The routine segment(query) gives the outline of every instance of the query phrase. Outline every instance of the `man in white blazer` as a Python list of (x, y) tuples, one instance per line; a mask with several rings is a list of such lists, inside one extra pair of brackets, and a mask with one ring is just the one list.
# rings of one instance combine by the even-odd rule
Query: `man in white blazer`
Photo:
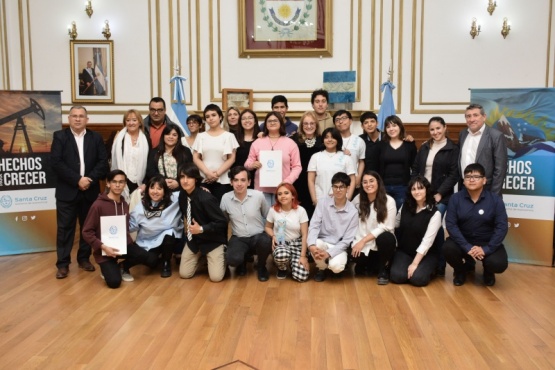
[[(468, 165), (474, 163), (479, 163), (484, 167), (487, 180), (486, 184), (486, 188), (494, 193), (501, 195), (503, 184), (507, 169), (507, 150), (504, 136), (501, 132), (486, 125), (486, 115), (483, 107), (478, 104), (471, 104), (466, 108), (465, 117), (468, 129), (461, 131), (459, 137), (460, 154), (459, 161), (459, 173), (462, 174), (462, 170)], [(462, 184), (462, 177), (459, 186)]]

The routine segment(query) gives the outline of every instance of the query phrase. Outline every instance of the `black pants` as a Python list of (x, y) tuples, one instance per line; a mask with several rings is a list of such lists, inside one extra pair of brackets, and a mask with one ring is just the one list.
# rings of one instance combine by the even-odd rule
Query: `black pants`
[(142, 264), (152, 267), (152, 265), (156, 266), (158, 258), (154, 256), (133, 242), (127, 246), (127, 254), (117, 258), (110, 258), (106, 261), (99, 264), (102, 273), (104, 277), (105, 281), (109, 288), (118, 288), (121, 284), (122, 278), (118, 258), (123, 258), (122, 267), (126, 270), (128, 270), (135, 265)]
[(159, 259), (164, 262), (170, 262), (175, 247), (177, 243), (176, 238), (172, 235), (166, 235), (163, 240), (161, 245), (155, 248), (148, 250), (148, 253), (152, 255), (152, 258), (156, 258), (156, 263), (152, 266), (148, 267), (155, 268), (159, 261)]
[[(454, 268), (455, 274), (464, 272), (467, 264), (474, 263), (473, 258), (467, 254), (466, 250), (455, 243), (451, 238), (447, 238), (443, 246), (443, 253), (448, 264)], [(492, 273), (502, 273), (508, 268), (508, 255), (503, 245), (502, 245), (492, 253), (488, 255), (482, 260), (484, 271)]]
[(356, 263), (365, 266), (370, 272), (377, 267), (378, 272), (385, 270), (388, 265), (390, 265), (392, 259), (395, 253), (396, 243), (395, 236), (389, 232), (384, 232), (376, 238), (377, 251), (370, 251), (368, 256), (362, 254), (352, 260)]
[[(71, 262), (71, 252), (75, 235), (76, 225), (77, 220), (79, 220), (80, 230), (82, 230), (86, 217), (93, 202), (88, 201), (81, 192), (74, 201), (68, 202), (56, 200), (57, 231), (57, 237), (56, 241), (57, 251), (57, 260), (56, 265), (58, 268), (63, 267), (68, 267)], [(91, 253), (91, 247), (84, 240), (82, 236), (82, 232), (80, 232), (79, 247), (77, 257), (77, 262), (89, 261)]]
[(269, 235), (263, 232), (250, 237), (239, 237), (232, 235), (229, 241), (225, 255), (225, 259), (228, 265), (236, 267), (244, 262), (246, 253), (256, 254), (258, 257), (258, 261), (264, 265), (271, 251), (272, 240)]
[(438, 257), (436, 253), (427, 253), (421, 261), (410, 279), (408, 277), (408, 268), (414, 259), (414, 257), (409, 255), (403, 251), (397, 250), (393, 259), (390, 272), (390, 278), (393, 283), (402, 284), (409, 283), (415, 286), (427, 286), (434, 272), (435, 272), (438, 261)]

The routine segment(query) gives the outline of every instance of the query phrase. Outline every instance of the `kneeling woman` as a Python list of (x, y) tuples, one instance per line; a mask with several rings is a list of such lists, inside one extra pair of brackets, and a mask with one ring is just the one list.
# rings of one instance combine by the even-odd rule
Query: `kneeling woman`
[(276, 202), (270, 209), (268, 213), (265, 229), (266, 233), (272, 237), (272, 247), (274, 260), (278, 268), (277, 279), (286, 279), (288, 264), (291, 268), (292, 277), (296, 280), (301, 282), (306, 281), (309, 275), (309, 264), (307, 258), (308, 217), (305, 209), (299, 205), (298, 196), (294, 186), (288, 183), (281, 183), (277, 188), (275, 195)]
[(395, 252), (396, 242), (394, 232), (396, 209), (395, 200), (390, 196), (386, 194), (385, 186), (379, 174), (372, 170), (364, 172), (359, 196), (353, 199), (353, 203), (358, 206), (360, 218), (359, 225), (352, 249), (352, 256), (356, 262), (355, 271), (356, 275), (368, 275), (373, 269), (373, 265), (378, 267), (378, 285), (388, 285), (390, 262)]
[(182, 237), (183, 224), (179, 207), (178, 198), (178, 192), (171, 192), (163, 175), (154, 175), (149, 181), (141, 203), (137, 204), (131, 213), (130, 218), (130, 232), (137, 231), (136, 243), (150, 254), (157, 260), (161, 255), (162, 267), (161, 277), (166, 278), (172, 275), (170, 262), (177, 240)]
[[(127, 183), (127, 179), (125, 173), (120, 170), (113, 170), (107, 174), (106, 183), (106, 194), (100, 194), (95, 202), (91, 206), (83, 227), (82, 234), (85, 241), (92, 247), (95, 260), (99, 265), (101, 270), (102, 276), (109, 288), (118, 288), (122, 280), (127, 281), (134, 281), (133, 277), (129, 274), (129, 269), (138, 264), (143, 264), (152, 268), (156, 266), (157, 258), (154, 258), (146, 251), (133, 242), (129, 232), (129, 206), (122, 196), (124, 190)], [(124, 255), (117, 249), (104, 243), (101, 239), (101, 217), (106, 216), (125, 216), (127, 247), (127, 253)], [(118, 263), (118, 259), (124, 259), (122, 263)]]
[(408, 193), (405, 201), (396, 218), (396, 223), (399, 246), (392, 263), (391, 272), (391, 281), (399, 284), (408, 282), (415, 286), (426, 286), (435, 271), (438, 259), (438, 249), (435, 241), (438, 231), (441, 226), (441, 215), (435, 205), (434, 195), (429, 181), (425, 177), (418, 175), (409, 182), (410, 195)]

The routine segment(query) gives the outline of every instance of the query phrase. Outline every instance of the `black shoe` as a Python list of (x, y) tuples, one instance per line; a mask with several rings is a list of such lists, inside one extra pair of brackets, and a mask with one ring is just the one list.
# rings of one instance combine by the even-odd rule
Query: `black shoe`
[(435, 275), (438, 277), (445, 277), (445, 272), (446, 268), (444, 267), (437, 267), (436, 270)]
[(246, 262), (243, 262), (237, 266), (235, 270), (235, 274), (238, 276), (245, 276), (247, 273), (247, 269)]
[(258, 268), (258, 280), (262, 282), (265, 282), (269, 280), (269, 274), (267, 268), (264, 266)]
[(163, 278), (167, 278), (171, 276), (172, 274), (170, 261), (164, 261), (163, 264), (161, 273), (161, 277)]
[(463, 286), (466, 280), (466, 272), (462, 272), (462, 273), (455, 272), (454, 274), (453, 283), (456, 286)]
[(488, 286), (494, 286), (496, 282), (495, 275), (494, 273), (489, 273), (491, 272), (484, 271), (483, 276), (483, 280), (485, 285)]
[(287, 269), (282, 270), (278, 269), (276, 277), (281, 280), (281, 279), (285, 279), (287, 276)]
[(326, 280), (326, 270), (317, 270), (319, 271), (315, 274), (314, 279), (317, 282), (324, 282), (322, 281)]
[(355, 276), (368, 276), (368, 270), (366, 265), (357, 263), (354, 268)]
[(377, 284), (380, 285), (387, 285), (389, 282), (389, 272), (386, 270), (382, 270), (382, 271), (378, 273), (378, 277)]

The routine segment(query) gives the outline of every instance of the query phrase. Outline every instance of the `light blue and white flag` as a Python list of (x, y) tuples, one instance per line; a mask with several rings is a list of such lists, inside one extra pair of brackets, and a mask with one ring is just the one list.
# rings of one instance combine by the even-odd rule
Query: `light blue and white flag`
[(176, 69), (176, 75), (170, 79), (170, 83), (174, 83), (172, 99), (172, 109), (176, 117), (176, 122), (181, 126), (184, 133), (188, 136), (190, 136), (190, 132), (187, 126), (186, 122), (188, 115), (187, 109), (185, 103), (185, 95), (183, 83), (187, 78), (178, 75)]
[(396, 114), (393, 98), (392, 90), (395, 89), (395, 85), (389, 80), (381, 85), (381, 91), (384, 93), (382, 103), (380, 110), (378, 114), (378, 127), (381, 132), (384, 128), (384, 122), (387, 117)]
[(106, 89), (107, 85), (103, 66), (102, 65), (102, 48), (93, 48), (94, 64), (94, 68), (93, 68), (95, 75), (94, 85), (96, 90), (96, 95), (106, 95)]

